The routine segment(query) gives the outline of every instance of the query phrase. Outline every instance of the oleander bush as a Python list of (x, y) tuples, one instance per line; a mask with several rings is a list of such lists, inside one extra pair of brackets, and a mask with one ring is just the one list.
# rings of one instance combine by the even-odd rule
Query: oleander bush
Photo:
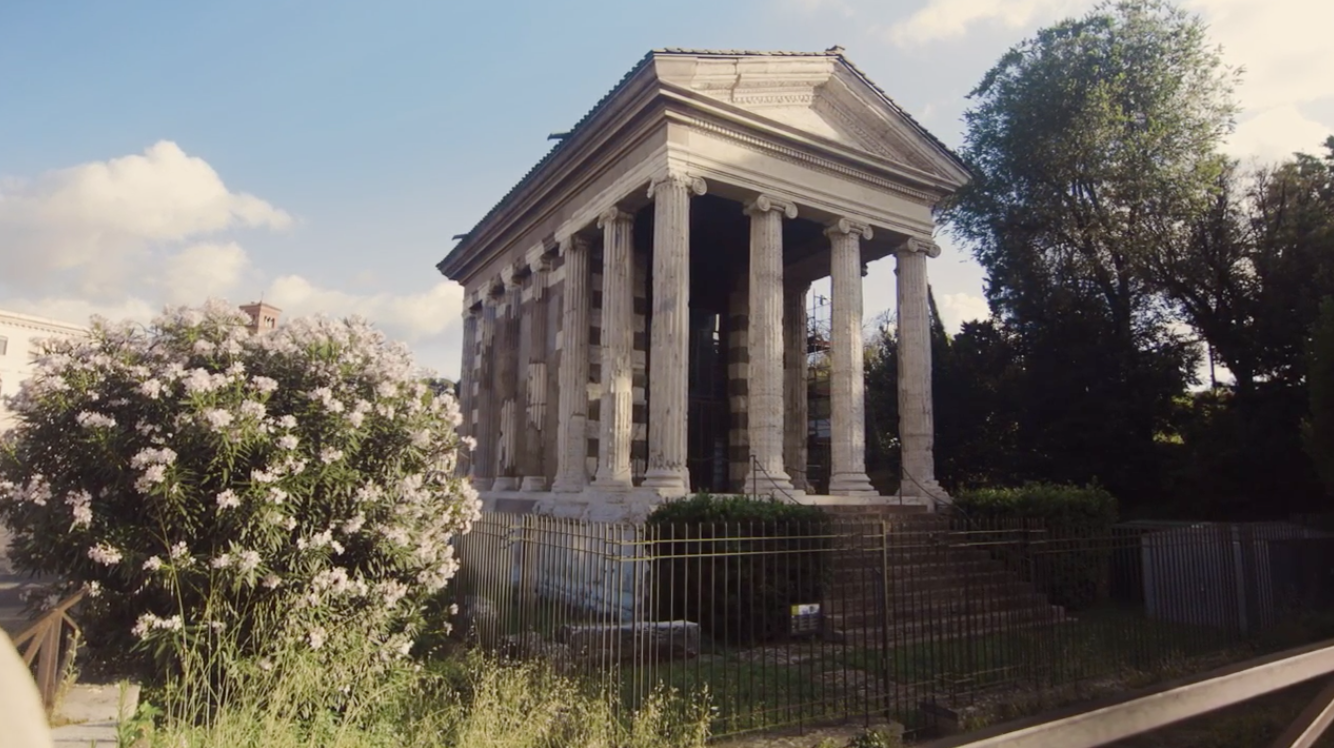
[[(87, 338), (46, 341), (29, 379), (11, 404), (18, 423), (0, 441), (0, 518), (13, 530), (12, 559), (20, 569), (58, 579), (53, 598), (84, 588), (89, 597), (77, 612), (93, 657), (103, 666), (159, 685), (189, 673), (193, 684), (225, 696), (229, 678), (268, 667), (295, 646), (334, 666), (318, 684), (335, 698), (366, 678), (401, 667), (424, 626), (423, 603), (440, 591), (457, 570), (450, 538), (467, 531), (480, 510), (474, 491), (456, 474), (458, 406), (449, 394), (430, 392), (407, 350), (359, 319), (302, 318), (261, 334), (248, 333), (246, 316), (220, 301), (197, 308), (170, 309), (146, 327), (95, 319)], [(311, 693), (312, 704), (333, 703)]]

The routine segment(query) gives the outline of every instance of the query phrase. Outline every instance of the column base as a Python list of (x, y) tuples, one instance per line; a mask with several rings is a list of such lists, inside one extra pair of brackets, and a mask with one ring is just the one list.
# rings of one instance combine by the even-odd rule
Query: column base
[(613, 493), (631, 492), (634, 488), (632, 480), (629, 476), (621, 478), (604, 477), (600, 476), (594, 478), (588, 488), (598, 491)]
[(524, 476), (520, 484), (520, 490), (526, 492), (543, 492), (547, 491), (547, 481), (545, 476)]
[(518, 478), (510, 476), (501, 476), (494, 479), (490, 486), (490, 490), (495, 491), (511, 491), (518, 490), (519, 486), (519, 482)]
[(790, 497), (794, 498), (804, 495), (804, 491), (795, 488), (786, 475), (769, 475), (763, 473), (757, 476), (748, 476), (743, 485), (744, 492), (757, 495), (771, 493), (780, 499)]
[(589, 483), (585, 480), (557, 477), (550, 490), (555, 493), (579, 493), (585, 490)]
[(494, 482), (494, 478), (488, 477), (478, 477), (474, 476), (470, 478), (474, 490), (480, 492), (492, 490), (491, 489)]
[(650, 469), (646, 473), (640, 488), (651, 489), (657, 496), (666, 497), (680, 497), (689, 493), (689, 486), (688, 481), (679, 471)]
[(829, 494), (839, 496), (876, 496), (880, 495), (874, 488), (865, 473), (842, 473), (831, 476), (829, 487)]
[(953, 504), (952, 499), (946, 491), (934, 480), (930, 480), (919, 483), (911, 481), (901, 489), (904, 498), (911, 497), (935, 508), (944, 508)]

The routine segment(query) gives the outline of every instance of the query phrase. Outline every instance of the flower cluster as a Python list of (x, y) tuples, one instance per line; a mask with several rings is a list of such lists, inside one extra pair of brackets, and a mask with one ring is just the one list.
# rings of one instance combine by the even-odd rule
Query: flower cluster
[(341, 642), (367, 639), (334, 634), (346, 623), (371, 637), (379, 651), (408, 653), (424, 600), (445, 585), (457, 569), (451, 539), (469, 530), (479, 508), (476, 494), (456, 473), (459, 409), (452, 397), (430, 393), (405, 346), (389, 342), (364, 320), (301, 319), (259, 335), (248, 333), (245, 317), (221, 301), (203, 307), (170, 309), (146, 328), (95, 320), (88, 338), (46, 342), (34, 374), (12, 401), (18, 424), (0, 443), (0, 518), (14, 528), (13, 559), (22, 567), (58, 575), (70, 588), (98, 589), (97, 603), (85, 609), (85, 627), (105, 640), (186, 637), (192, 632), (249, 631), (249, 641), (287, 640), (327, 653)]

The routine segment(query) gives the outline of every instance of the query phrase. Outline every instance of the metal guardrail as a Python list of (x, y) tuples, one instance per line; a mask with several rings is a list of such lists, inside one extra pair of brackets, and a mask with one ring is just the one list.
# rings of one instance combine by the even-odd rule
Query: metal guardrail
[[(1251, 660), (1198, 676), (1044, 716), (1012, 722), (967, 735), (930, 742), (921, 748), (1081, 748), (1095, 748), (1198, 716), (1324, 676), (1334, 676), (1334, 640)], [(1334, 719), (1334, 679), (1273, 744), (1270, 748), (1310, 748)]]
[(73, 652), (64, 647), (66, 630), (73, 633), (80, 629), (68, 614), (69, 610), (84, 598), (85, 592), (81, 590), (63, 600), (36, 620), (14, 638), (13, 643), (20, 652), (26, 666), (35, 667), (35, 676), (44, 706), (48, 711), (52, 708), (59, 685), (60, 675)]

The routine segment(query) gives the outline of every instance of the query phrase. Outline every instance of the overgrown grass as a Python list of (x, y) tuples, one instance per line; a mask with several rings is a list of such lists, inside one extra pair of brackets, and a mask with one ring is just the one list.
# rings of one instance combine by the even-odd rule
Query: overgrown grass
[(708, 710), (702, 701), (659, 690), (632, 714), (618, 714), (611, 699), (557, 675), (542, 663), (514, 663), (473, 655), (412, 669), (349, 689), (335, 702), (325, 698), (328, 664), (296, 652), (271, 668), (245, 677), (228, 689), (227, 697), (218, 704), (180, 704), (180, 700), (198, 699), (204, 690), (177, 682), (150, 693), (141, 707), (141, 718), (126, 725), (121, 744), (157, 748), (218, 748), (240, 746), (259, 748), (378, 748), (382, 747), (555, 748), (559, 746), (589, 746), (593, 748), (698, 748), (708, 737)]

